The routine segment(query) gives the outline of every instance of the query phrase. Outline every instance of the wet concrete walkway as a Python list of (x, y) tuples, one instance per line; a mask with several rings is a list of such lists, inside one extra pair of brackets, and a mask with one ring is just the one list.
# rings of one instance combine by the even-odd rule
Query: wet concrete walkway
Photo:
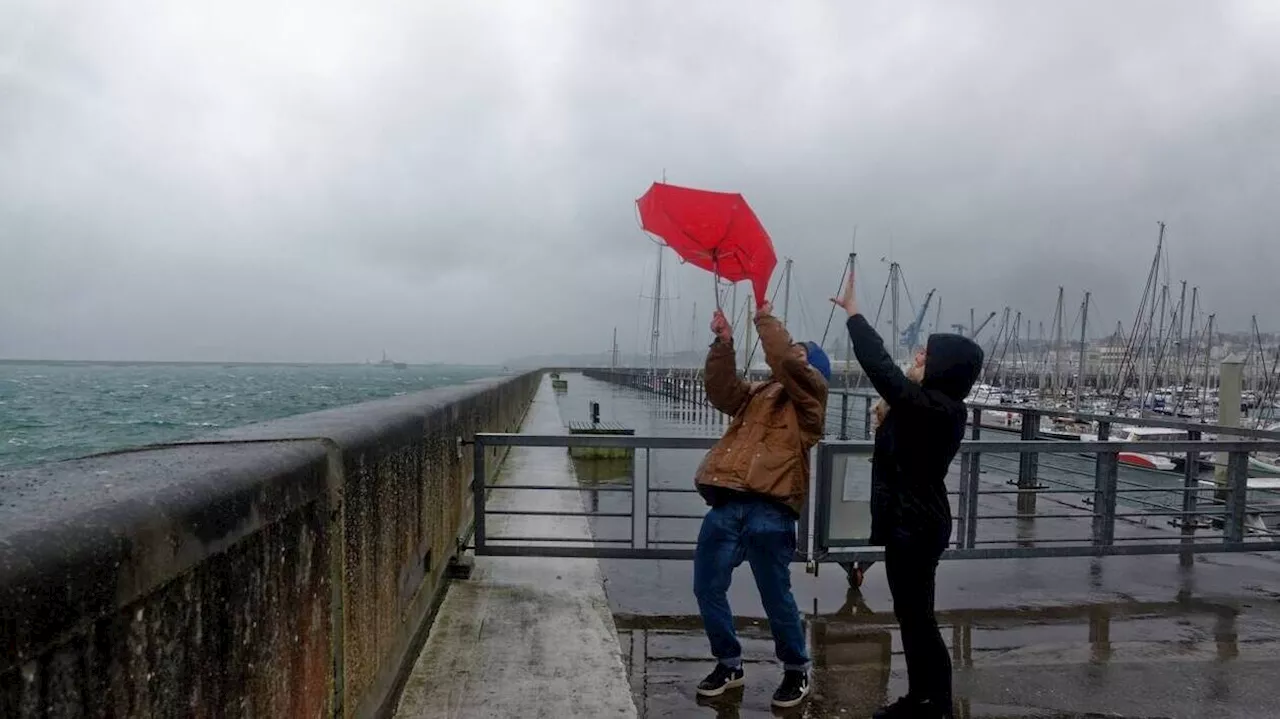
[[(471, 580), (453, 582), (406, 684), (396, 716), (405, 719), (432, 719), (485, 717), (562, 719), (566, 717), (623, 718), (636, 716), (614, 624), (606, 600), (599, 564), (594, 560), (479, 557)], [(575, 486), (568, 456), (563, 448), (512, 448), (497, 482)], [(488, 536), (550, 536), (591, 541), (586, 519), (511, 516), (489, 518)], [(510, 509), (583, 512), (582, 501), (578, 492), (538, 491), (493, 492), (489, 505), (494, 510)], [(556, 435), (564, 431), (549, 381), (545, 378), (524, 425), (525, 432)]]

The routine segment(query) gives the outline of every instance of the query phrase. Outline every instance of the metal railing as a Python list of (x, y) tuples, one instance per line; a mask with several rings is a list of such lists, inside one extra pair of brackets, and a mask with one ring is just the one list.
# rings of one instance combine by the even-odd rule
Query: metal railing
[[(1246, 519), (1280, 516), (1280, 504), (1249, 503), (1247, 456), (1250, 451), (1275, 451), (1280, 442), (1220, 441), (1118, 442), (995, 441), (969, 440), (963, 443), (957, 461), (958, 487), (947, 494), (955, 500), (953, 542), (944, 559), (1199, 553), (1243, 551), (1272, 551), (1280, 549), (1280, 535), (1258, 524), (1247, 526)], [(836, 538), (828, 521), (835, 479), (831, 468), (840, 455), (866, 455), (866, 443), (823, 442), (817, 449), (818, 508), (814, 554), (817, 561), (845, 561), (881, 558), (878, 550), (850, 551), (868, 545), (867, 540)], [(1121, 481), (1119, 453), (1140, 451), (1186, 455), (1192, 468), (1199, 454), (1222, 451), (1230, 456), (1224, 483), (1207, 483), (1191, 471), (1167, 476), (1169, 483), (1161, 485), (1134, 480)], [(1094, 458), (1092, 482), (1057, 479), (1037, 481), (1042, 456), (1091, 454)], [(1015, 481), (996, 483), (981, 481), (982, 463), (994, 456), (1018, 455), (1020, 473)], [(994, 527), (998, 524), (1041, 521), (1080, 531), (1066, 536), (1018, 536), (1017, 527)], [(1037, 507), (1037, 498), (1049, 499), (1050, 512)], [(1132, 537), (1117, 531), (1118, 526), (1133, 528)], [(1015, 530), (1012, 535), (999, 536), (998, 528)], [(1150, 496), (1171, 498), (1175, 501), (1150, 501)], [(1007, 510), (996, 507), (1007, 503), (1013, 505)]]
[[(474, 442), (475, 470), (472, 485), (474, 516), (473, 548), (477, 556), (528, 556), (668, 559), (693, 559), (693, 540), (656, 540), (651, 535), (650, 521), (700, 519), (702, 514), (653, 512), (650, 498), (665, 495), (697, 495), (691, 479), (681, 487), (651, 487), (651, 450), (708, 450), (718, 441), (718, 437), (667, 437), (608, 435), (532, 435), (494, 433), (476, 435)], [(489, 483), (484, 480), (484, 449), (491, 446), (620, 449), (644, 450), (645, 456), (643, 476), (634, 472), (627, 486), (586, 486), (582, 484), (525, 484)], [(628, 537), (563, 537), (491, 536), (485, 533), (489, 516), (529, 516), (532, 511), (517, 509), (491, 509), (488, 494), (495, 491), (512, 492), (544, 491), (589, 493), (596, 492), (630, 494), (627, 512), (560, 511), (541, 513), (537, 516), (596, 519), (630, 519)], [(669, 545), (688, 545), (680, 549)]]
[[(1019, 440), (995, 441), (966, 439), (954, 464), (948, 491), (953, 503), (953, 540), (943, 559), (1176, 554), (1280, 550), (1280, 533), (1268, 529), (1264, 518), (1280, 515), (1280, 492), (1272, 505), (1251, 500), (1247, 472), (1248, 452), (1280, 450), (1280, 441), (1237, 440), (1144, 442)], [(668, 559), (692, 559), (697, 524), (684, 537), (670, 538), (653, 524), (699, 520), (706, 509), (692, 485), (693, 461), (666, 485), (653, 477), (653, 450), (707, 450), (718, 437), (689, 437), (477, 434), (474, 442), (475, 472), (472, 484), (474, 515), (474, 548), (477, 555)], [(883, 550), (870, 546), (865, 535), (842, 534), (832, 512), (838, 509), (838, 482), (870, 481), (870, 441), (824, 441), (814, 450), (813, 481), (806, 509), (799, 518), (796, 561), (815, 563), (881, 558)], [(485, 482), (485, 448), (493, 446), (559, 448), (624, 448), (638, 452), (626, 484), (588, 485), (572, 479), (567, 484), (526, 484), (513, 477), (506, 481)], [(526, 536), (489, 534), (487, 519), (502, 516), (578, 519), (593, 523), (588, 534), (576, 536)], [(570, 492), (610, 496), (609, 508), (593, 511), (529, 509), (509, 494), (501, 506), (492, 506), (493, 493)], [(1122, 476), (1119, 455), (1125, 452), (1156, 452), (1187, 457), (1186, 472)], [(1224, 452), (1229, 459), (1221, 482), (1204, 481), (1195, 470), (1200, 455)], [(985, 481), (984, 466), (1018, 458), (1017, 480)], [(836, 477), (839, 463), (860, 456), (866, 465), (851, 480), (847, 471)], [(675, 512), (659, 506), (661, 498), (683, 496), (691, 500)], [(626, 536), (603, 536), (601, 524), (626, 522)], [(1063, 461), (1088, 465), (1079, 455), (1092, 457), (1092, 472), (1063, 465)], [(1064, 530), (1065, 536), (1039, 536), (1040, 528)], [(1065, 455), (1068, 460), (1041, 462)]]

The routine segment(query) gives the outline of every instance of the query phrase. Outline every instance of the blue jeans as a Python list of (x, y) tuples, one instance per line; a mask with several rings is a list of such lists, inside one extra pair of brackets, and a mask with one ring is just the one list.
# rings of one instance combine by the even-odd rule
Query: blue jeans
[(796, 520), (783, 508), (766, 501), (732, 501), (708, 511), (701, 526), (694, 560), (694, 590), (713, 654), (720, 663), (733, 668), (740, 667), (742, 650), (734, 629), (734, 618), (726, 596), (734, 571), (745, 559), (750, 564), (771, 629), (778, 658), (788, 670), (805, 670), (809, 664), (804, 629), (791, 589), (790, 565), (796, 548)]

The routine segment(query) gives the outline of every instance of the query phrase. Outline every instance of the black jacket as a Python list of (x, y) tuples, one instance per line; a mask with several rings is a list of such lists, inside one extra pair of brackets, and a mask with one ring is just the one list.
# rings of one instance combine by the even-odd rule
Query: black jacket
[(847, 324), (856, 357), (873, 386), (890, 408), (875, 437), (872, 485), (872, 545), (900, 544), (940, 555), (949, 541), (951, 530), (950, 504), (944, 480), (965, 433), (967, 413), (964, 401), (983, 366), (983, 350), (970, 339), (955, 334), (936, 334), (929, 337), (923, 381), (919, 385), (909, 380), (889, 356), (880, 337), (862, 315), (850, 317)]

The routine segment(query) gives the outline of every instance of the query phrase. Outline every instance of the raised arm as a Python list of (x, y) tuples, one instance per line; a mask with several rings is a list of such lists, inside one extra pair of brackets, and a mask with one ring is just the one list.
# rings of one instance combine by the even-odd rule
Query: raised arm
[(903, 404), (917, 404), (923, 401), (923, 393), (919, 384), (911, 381), (892, 359), (885, 348), (882, 339), (861, 314), (856, 314), (848, 318), (847, 325), (855, 355), (864, 372), (877, 392), (891, 408)]
[(909, 380), (901, 369), (892, 360), (878, 334), (860, 313), (856, 297), (854, 272), (851, 266), (841, 297), (831, 299), (832, 303), (844, 309), (848, 316), (847, 326), (855, 354), (862, 368), (877, 392), (891, 408), (903, 404), (923, 404), (927, 402), (927, 398), (920, 385)]
[(789, 333), (780, 321), (770, 313), (767, 305), (756, 317), (755, 322), (766, 359), (773, 375), (783, 387), (796, 407), (801, 428), (810, 435), (820, 438), (825, 430), (825, 410), (828, 388), (821, 374), (803, 359)]
[(718, 411), (731, 416), (736, 415), (747, 400), (750, 390), (749, 384), (737, 376), (736, 357), (732, 340), (732, 330), (723, 313), (717, 310), (712, 321), (711, 328), (716, 337), (708, 353), (705, 364), (704, 382), (708, 400)]

